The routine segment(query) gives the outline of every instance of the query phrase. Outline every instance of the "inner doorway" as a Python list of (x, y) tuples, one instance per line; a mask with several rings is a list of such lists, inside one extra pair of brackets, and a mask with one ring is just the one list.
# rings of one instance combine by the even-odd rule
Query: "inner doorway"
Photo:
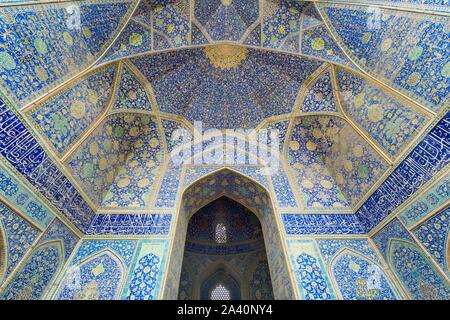
[(188, 223), (183, 261), (178, 294), (178, 299), (187, 300), (234, 300), (247, 299), (258, 300), (262, 299), (267, 300), (274, 299), (272, 284), (261, 223), (256, 215), (244, 206), (226, 196), (222, 196), (203, 207), (193, 214)]

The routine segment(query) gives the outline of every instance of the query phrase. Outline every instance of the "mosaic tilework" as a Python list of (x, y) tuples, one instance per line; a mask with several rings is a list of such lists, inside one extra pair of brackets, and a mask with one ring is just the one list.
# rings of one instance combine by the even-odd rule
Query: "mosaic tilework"
[[(273, 289), (270, 283), (270, 276), (267, 264), (267, 258), (265, 250), (258, 250), (260, 251), (246, 253), (237, 255), (203, 255), (185, 251), (180, 280), (179, 294), (178, 297), (187, 300), (192, 300), (201, 299), (205, 293), (200, 287), (198, 291), (192, 287), (192, 283), (203, 283), (212, 278), (219, 282), (225, 278), (213, 276), (218, 273), (223, 275), (223, 271), (231, 271), (232, 276), (241, 279), (240, 283), (241, 287), (251, 287), (255, 290), (250, 289), (249, 292), (242, 292), (241, 298), (257, 300), (262, 299), (273, 299)], [(212, 281), (214, 286), (216, 282)]]
[(149, 115), (131, 114), (116, 114), (107, 118), (83, 144), (71, 158), (68, 163), (72, 171), (84, 187), (86, 192), (96, 204), (100, 204), (104, 207), (144, 207), (151, 191), (155, 177), (159, 172), (159, 168), (162, 158), (162, 149), (155, 121)]
[(50, 4), (30, 6), (3, 7), (0, 16), (0, 27), (1, 33), (7, 35), (0, 40), (3, 48), (0, 52), (1, 78), (1, 84), (10, 99), (18, 105), (25, 104), (79, 72), (88, 66), (108, 44), (128, 15), (132, 6), (132, 1), (103, 0), (99, 2), (83, 1), (75, 7), (69, 7), (65, 4)]
[(323, 299), (324, 300), (330, 300), (331, 296), (326, 282), (324, 281), (322, 272), (318, 264), (317, 259), (307, 254), (303, 253), (297, 257), (297, 262), (299, 266), (297, 271), (301, 274), (302, 280), (302, 286), (306, 292), (306, 299), (309, 300)]
[(19, 117), (8, 108), (4, 102), (0, 99), (0, 154), (27, 180), (73, 223), (82, 230), (88, 226), (93, 215), (93, 211), (66, 177), (49, 157), (21, 121)]
[(4, 267), (4, 274), (0, 281), (2, 281), (10, 274), (20, 261), (25, 253), (30, 249), (33, 243), (40, 234), (39, 230), (23, 219), (16, 214), (4, 204), (0, 201), (0, 226), (2, 234), (2, 238), (4, 239), (6, 248), (5, 247), (6, 258), (2, 257), (2, 260), (5, 259), (6, 266), (1, 266)]
[(165, 112), (182, 115), (190, 121), (201, 120), (205, 129), (212, 128), (253, 128), (265, 117), (282, 114), (290, 112), (301, 84), (320, 66), (319, 62), (303, 58), (249, 49), (245, 59), (234, 69), (223, 69), (215, 67), (206, 56), (204, 50), (199, 48), (135, 58), (131, 60), (136, 66), (149, 80), (154, 90), (159, 109)]
[(155, 207), (160, 208), (171, 208), (175, 207), (177, 194), (180, 182), (181, 172), (181, 166), (173, 165), (169, 165), (162, 180), (160, 188), (155, 203)]
[(335, 213), (331, 214), (282, 214), (285, 231), (288, 235), (313, 234), (365, 234), (365, 231), (363, 227), (359, 222), (355, 215), (351, 214), (338, 214)]
[(145, 25), (149, 27), (151, 27), (151, 14), (148, 14), (151, 12), (151, 8), (148, 1), (141, 1), (135, 11), (132, 18), (133, 20)]
[(0, 298), (6, 300), (35, 300), (40, 299), (62, 264), (62, 254), (60, 245), (53, 242), (39, 247), (35, 249), (21, 269), (9, 283), (2, 293)]
[(176, 47), (189, 45), (191, 41), (190, 37), (189, 18), (189, 0), (157, 0), (150, 3), (153, 13), (153, 27), (154, 31), (159, 33), (165, 37), (165, 38), (170, 40), (171, 46)]
[(290, 258), (295, 274), (300, 293), (302, 299), (309, 300), (331, 300), (336, 299), (334, 292), (327, 273), (317, 249), (312, 241), (304, 240), (288, 240), (288, 243)]
[[(270, 161), (274, 156), (269, 151), (271, 146), (266, 146), (264, 140), (260, 140), (259, 148), (258, 150), (256, 142), (250, 146), (247, 139), (240, 137), (236, 137), (225, 135), (216, 135), (203, 141), (198, 142), (194, 139), (190, 149), (190, 137), (183, 141), (188, 141), (187, 147), (182, 147), (181, 143), (178, 144), (179, 148), (176, 156), (185, 163), (189, 164), (210, 165), (216, 165), (233, 166), (238, 171), (246, 172), (248, 173), (253, 172), (255, 179), (259, 179), (263, 185), (267, 182), (255, 168), (260, 162), (270, 165)], [(240, 169), (244, 167), (240, 165), (254, 165), (249, 169)], [(206, 137), (208, 130), (203, 131)], [(262, 134), (257, 137), (262, 137)]]
[(42, 105), (35, 108), (29, 114), (42, 134), (47, 137), (54, 148), (61, 153), (73, 144), (80, 135), (95, 121), (98, 116), (107, 106), (111, 92), (112, 83), (114, 79), (115, 69), (114, 65), (94, 73), (84, 78), (68, 89), (60, 92)]
[(403, 12), (385, 9), (375, 11), (368, 7), (348, 6), (320, 4), (321, 9), (326, 15), (333, 27), (336, 35), (361, 67), (381, 80), (386, 79), (392, 86), (413, 98), (421, 101), (435, 111), (439, 111), (449, 100), (450, 84), (448, 54), (449, 39), (448, 32), (448, 19), (444, 17)]
[(195, 17), (204, 27), (213, 40), (217, 41), (218, 40), (239, 41), (239, 40), (247, 29), (251, 25), (258, 19), (259, 13), (259, 4), (257, 0), (235, 0), (231, 1), (213, 0), (200, 0), (195, 2), (194, 11)]
[(125, 162), (128, 143), (122, 143), (123, 131), (129, 131), (131, 127), (129, 123), (124, 121), (124, 116), (118, 115), (113, 115), (104, 120), (89, 136), (68, 159), (67, 164), (73, 175), (80, 183), (83, 187), (83, 191), (89, 195), (91, 200), (97, 205), (100, 205), (108, 186), (113, 183), (117, 167)]
[(292, 34), (287, 37), (284, 42), (281, 46), (280, 49), (284, 51), (293, 52), (298, 52), (300, 51), (299, 36), (297, 33), (296, 34)]
[(202, 285), (200, 289), (200, 299), (204, 300), (211, 299), (213, 289), (217, 283), (223, 283), (223, 287), (229, 288), (230, 300), (241, 300), (242, 294), (239, 289), (239, 285), (236, 279), (231, 274), (227, 274), (225, 269), (219, 269), (210, 274), (209, 276)]
[(184, 179), (184, 187), (186, 187), (191, 184), (195, 181), (199, 180), (200, 178), (209, 174), (216, 171), (220, 170), (220, 168), (218, 167), (206, 166), (193, 166), (191, 167), (187, 167)]
[(192, 23), (192, 33), (191, 37), (192, 45), (197, 45), (208, 44), (209, 42), (202, 31), (200, 29), (195, 23)]
[[(163, 129), (166, 141), (168, 152), (172, 152), (172, 151), (175, 147), (180, 145), (180, 140), (176, 140), (177, 136), (176, 132), (175, 134), (173, 133), (177, 130), (181, 130), (179, 131), (178, 132), (182, 133), (184, 132), (179, 132), (182, 130), (186, 130), (186, 135), (189, 130), (181, 123), (177, 121), (169, 119), (163, 119), (165, 118), (161, 119)], [(182, 138), (185, 139), (185, 138), (184, 134), (180, 139)], [(190, 139), (192, 137), (188, 136), (190, 137), (185, 137)]]
[(415, 241), (406, 229), (402, 225), (397, 219), (394, 219), (385, 226), (372, 237), (372, 239), (380, 252), (387, 261), (388, 257), (388, 253), (389, 241), (391, 238), (398, 239), (402, 239), (414, 243)]
[(119, 288), (124, 276), (124, 271), (120, 261), (109, 252), (106, 251), (94, 256), (77, 266), (73, 268), (68, 269), (66, 277), (58, 293), (57, 299), (62, 300), (112, 300), (117, 298)]
[(447, 113), (431, 130), (429, 134), (417, 145), (405, 159), (356, 212), (358, 218), (367, 231), (371, 230), (375, 226), (391, 213), (437, 173), (447, 165), (450, 159), (450, 144), (448, 136), (450, 129), (450, 113)]
[(331, 81), (331, 76), (329, 71), (326, 71), (309, 87), (303, 102), (300, 108), (300, 112), (319, 112), (321, 111), (338, 112), (337, 106), (333, 92), (333, 89)]
[(420, 250), (417, 246), (409, 242), (397, 240), (391, 242), (388, 260), (393, 270), (402, 282), (404, 286), (409, 292), (413, 299), (424, 300), (447, 300), (450, 294), (450, 286), (447, 280), (440, 275), (435, 268)]
[[(146, 115), (135, 115), (127, 114), (123, 118), (128, 124), (129, 132), (125, 126), (119, 134), (127, 139), (132, 138), (128, 141), (130, 149), (126, 155), (125, 162), (119, 167), (114, 181), (110, 186), (102, 201), (102, 207), (138, 207), (142, 208), (147, 205), (152, 189), (155, 180), (160, 171), (159, 167), (162, 161), (163, 155), (163, 149), (161, 143), (161, 137), (154, 119)], [(118, 134), (118, 130), (122, 127), (115, 127), (115, 134)], [(121, 144), (125, 144), (122, 139)]]
[(261, 25), (259, 24), (255, 26), (255, 27), (248, 35), (244, 41), (244, 44), (256, 46), (260, 46), (261, 44)]
[(39, 240), (39, 243), (49, 242), (55, 240), (60, 240), (63, 245), (64, 254), (61, 258), (65, 261), (67, 261), (75, 246), (78, 242), (79, 238), (71, 231), (57, 218), (55, 218), (46, 230), (45, 232)]
[(124, 67), (121, 74), (120, 84), (118, 90), (116, 100), (113, 105), (112, 110), (115, 111), (119, 109), (126, 110), (141, 110), (152, 111), (152, 107), (144, 87), (140, 82), (131, 72), (127, 67)]
[[(155, 289), (157, 281), (157, 274), (159, 270), (159, 266), (160, 258), (152, 253), (150, 253), (140, 259), (136, 268), (134, 277), (131, 280), (129, 289), (130, 291), (129, 296), (127, 296), (127, 300), (134, 300), (138, 299), (143, 298), (142, 300), (153, 300), (158, 297), (154, 297), (153, 290)], [(142, 288), (144, 284), (145, 288)]]
[(154, 41), (154, 50), (161, 50), (171, 48), (171, 46), (169, 40), (162, 35), (155, 33), (153, 43)]
[(417, 110), (411, 109), (387, 95), (379, 89), (362, 78), (338, 68), (337, 74), (340, 90), (341, 102), (346, 112), (387, 152), (394, 158), (402, 151), (404, 146), (406, 146), (417, 136), (418, 132), (426, 122), (427, 118)]
[(50, 210), (40, 202), (40, 200), (32, 193), (26, 190), (13, 175), (8, 172), (0, 163), (0, 195), (18, 208), (21, 212), (23, 214), (29, 217), (34, 222), (43, 228), (47, 227), (55, 213)]
[(138, 240), (84, 240), (79, 247), (70, 264), (55, 296), (56, 299), (83, 300), (111, 300), (119, 297), (118, 289), (125, 277), (124, 271), (130, 266), (137, 244)]
[(390, 284), (381, 268), (376, 264), (360, 255), (345, 251), (338, 255), (332, 265), (332, 273), (338, 285), (342, 297), (346, 300), (396, 300), (396, 296), (392, 289)]
[(183, 201), (183, 209), (185, 220), (191, 214), (195, 212), (203, 206), (216, 199), (224, 193), (230, 198), (252, 209), (262, 222), (262, 226), (265, 237), (265, 243), (272, 273), (272, 282), (275, 298), (282, 299), (292, 299), (293, 295), (292, 288), (288, 277), (284, 254), (284, 250), (280, 246), (280, 237), (272, 208), (266, 191), (261, 187), (246, 178), (226, 169), (202, 179), (187, 189), (184, 194)]
[[(287, 132), (290, 121), (289, 120), (285, 120), (283, 121), (271, 122), (265, 126), (264, 127), (263, 129), (267, 129), (269, 131), (273, 130), (277, 130), (278, 132), (279, 151), (281, 152), (283, 148), (284, 145)], [(269, 134), (266, 145), (267, 143), (267, 147), (272, 145), (272, 138)]]
[(269, 188), (266, 176), (262, 173), (262, 168), (258, 166), (226, 166), (229, 168), (237, 172), (252, 179), (267, 189), (269, 189)]
[(391, 300), (397, 298), (397, 294), (390, 281), (382, 270), (382, 265), (374, 250), (368, 241), (363, 239), (359, 240), (329, 239), (319, 239), (317, 243), (322, 256), (331, 274), (339, 289), (340, 294), (344, 300), (361, 300), (386, 299)]
[(428, 300), (443, 299), (447, 299), (450, 292), (450, 287), (448, 283), (419, 248), (412, 237), (396, 218), (373, 236), (374, 242), (384, 256), (389, 265), (413, 299), (424, 299)]
[(164, 271), (166, 260), (167, 240), (142, 240), (139, 245), (138, 252), (131, 268), (128, 281), (122, 294), (122, 298), (128, 300), (158, 300), (161, 283), (164, 277)]
[(304, 10), (302, 20), (303, 18), (302, 25), (302, 30), (308, 29), (319, 25), (323, 24), (323, 22), (314, 4), (311, 4)]
[(340, 119), (328, 117), (302, 117), (295, 120), (291, 135), (289, 139), (289, 148), (287, 156), (287, 160), (301, 196), (305, 208), (319, 210), (317, 209), (331, 208), (335, 210), (344, 209), (348, 209), (349, 203), (346, 198), (342, 193), (337, 183), (329, 169), (325, 166), (323, 153), (326, 152), (325, 146), (332, 145), (332, 137), (345, 127), (345, 123)]
[(270, 205), (266, 204), (264, 208), (264, 212), (263, 216), (268, 217), (262, 221), (263, 232), (265, 236), (265, 246), (270, 267), (271, 272), (272, 286), (274, 293), (274, 297), (277, 299), (293, 299), (294, 295), (292, 285), (288, 276), (288, 267), (286, 263), (286, 258), (285, 254), (287, 254), (281, 246), (281, 238), (278, 232), (277, 225), (275, 219), (270, 217), (269, 215), (273, 215)]
[(300, 27), (300, 17), (302, 12), (309, 3), (287, 0), (283, 0), (278, 2), (268, 1), (264, 1), (264, 20), (262, 30), (263, 30), (262, 41), (264, 47), (278, 48), (288, 36), (292, 36), (296, 35), (298, 42)]
[[(178, 295), (179, 283), (180, 275), (181, 271), (179, 267), (183, 262), (184, 247), (186, 236), (186, 232), (188, 223), (187, 219), (177, 219), (177, 223), (175, 227), (173, 242), (170, 252), (170, 258), (167, 258), (170, 262), (167, 269), (166, 277), (166, 281), (164, 287), (164, 292), (163, 299), (177, 299)], [(180, 218), (185, 210), (181, 207), (179, 213)]]
[(310, 28), (302, 32), (301, 52), (304, 54), (320, 58), (343, 65), (352, 66), (352, 64), (342, 51), (333, 38), (329, 32), (326, 26), (322, 25), (318, 25), (318, 26)]
[[(388, 164), (349, 124), (345, 124), (345, 126), (329, 139), (334, 143), (327, 152), (324, 160), (325, 164), (335, 178), (338, 185), (341, 191), (353, 206), (359, 201), (388, 168)], [(322, 132), (325, 134), (330, 131), (324, 130)]]
[(432, 187), (419, 197), (412, 202), (402, 210), (398, 217), (408, 227), (412, 226), (423, 218), (429, 213), (440, 206), (444, 204), (449, 199), (450, 195), (450, 174), (446, 174), (440, 179), (434, 183)]
[(150, 27), (146, 27), (139, 23), (135, 22), (132, 20), (121, 33), (114, 43), (99, 63), (104, 63), (130, 55), (141, 53), (152, 50), (151, 44), (152, 44), (151, 34)]
[(450, 276), (449, 267), (448, 247), (450, 230), (450, 207), (447, 208), (438, 213), (417, 227), (413, 232), (421, 243), (439, 265), (446, 273), (446, 274)]
[(121, 213), (119, 214), (99, 214), (94, 217), (91, 226), (86, 230), (86, 234), (91, 235), (145, 235), (168, 235), (172, 216), (171, 214), (158, 214), (154, 213), (138, 214), (125, 214)]
[(130, 264), (137, 245), (137, 240), (83, 240), (70, 264), (73, 266), (79, 264), (91, 256), (95, 255), (97, 253), (107, 250), (112, 252), (119, 257), (124, 264), (127, 268)]
[(257, 266), (252, 275), (249, 285), (250, 299), (253, 300), (273, 300), (273, 292), (271, 284), (270, 272), (268, 264), (266, 259), (259, 262)]
[(266, 192), (262, 187), (255, 185), (252, 181), (247, 178), (225, 169), (214, 174), (201, 179), (196, 183), (187, 188), (184, 194), (185, 209), (187, 213), (194, 213), (200, 208), (217, 198), (224, 193), (234, 200), (252, 209), (257, 215), (266, 214), (264, 206), (269, 204)]

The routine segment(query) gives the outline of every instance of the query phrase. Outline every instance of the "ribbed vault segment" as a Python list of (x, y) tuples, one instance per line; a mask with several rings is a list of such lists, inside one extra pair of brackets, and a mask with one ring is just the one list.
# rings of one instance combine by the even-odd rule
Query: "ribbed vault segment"
[(70, 3), (59, 3), (53, 2), (31, 5), (12, 5), (8, 7), (2, 7), (0, 13), (0, 27), (4, 36), (0, 41), (2, 45), (1, 56), (1, 79), (2, 90), (17, 108), (26, 106), (86, 69), (97, 61), (119, 33), (132, 14), (136, 4), (133, 0), (107, 0), (105, 1), (82, 1)]

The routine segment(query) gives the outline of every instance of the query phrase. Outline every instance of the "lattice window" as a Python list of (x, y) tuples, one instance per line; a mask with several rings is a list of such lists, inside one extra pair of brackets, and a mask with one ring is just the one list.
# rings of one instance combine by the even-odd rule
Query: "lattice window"
[(227, 231), (225, 225), (221, 223), (219, 223), (216, 225), (215, 234), (215, 239), (216, 243), (226, 243), (227, 241)]
[(225, 286), (221, 284), (217, 284), (216, 286), (211, 292), (210, 300), (230, 300), (231, 298), (230, 292)]

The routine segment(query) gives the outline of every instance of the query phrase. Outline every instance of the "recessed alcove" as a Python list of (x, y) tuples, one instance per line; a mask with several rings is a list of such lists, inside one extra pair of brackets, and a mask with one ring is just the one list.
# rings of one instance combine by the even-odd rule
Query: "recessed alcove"
[(244, 299), (273, 299), (272, 285), (261, 225), (257, 217), (247, 208), (226, 196), (222, 196), (203, 207), (192, 216), (188, 224), (178, 298), (182, 299), (193, 300), (197, 299), (208, 300), (215, 298), (227, 298), (235, 300)]

